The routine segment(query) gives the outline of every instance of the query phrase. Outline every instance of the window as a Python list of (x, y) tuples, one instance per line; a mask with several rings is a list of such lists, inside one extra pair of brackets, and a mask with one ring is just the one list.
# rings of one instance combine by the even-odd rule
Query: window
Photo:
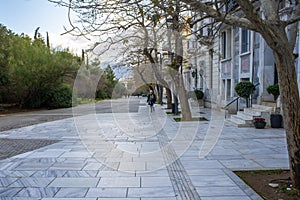
[(280, 10), (286, 7), (286, 0), (281, 0), (279, 3), (278, 7), (279, 9)]
[(250, 49), (250, 31), (246, 29), (243, 28), (241, 31), (241, 53), (245, 53), (249, 51)]
[(231, 57), (231, 34), (230, 30), (226, 30), (221, 33), (221, 47), (222, 59), (226, 59)]
[(226, 58), (226, 32), (224, 32), (226, 31), (222, 32), (222, 37), (221, 35), (222, 40), (221, 38), (222, 42), (221, 40), (222, 44), (222, 54), (223, 58)]

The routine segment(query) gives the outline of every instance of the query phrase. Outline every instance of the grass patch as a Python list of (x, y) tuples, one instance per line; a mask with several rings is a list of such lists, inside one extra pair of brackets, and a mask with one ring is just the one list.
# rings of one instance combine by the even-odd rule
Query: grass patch
[[(175, 114), (171, 112), (170, 112), (166, 112), (166, 114)], [(178, 111), (178, 114), (181, 114), (181, 111)]]
[[(204, 117), (193, 117), (192, 120), (188, 120), (189, 121), (209, 121)], [(175, 117), (177, 118), (172, 118), (177, 122), (188, 121), (186, 120), (184, 120), (180, 117)]]
[(101, 100), (99, 99), (95, 99), (81, 98), (77, 98), (76, 101), (78, 104), (84, 104), (95, 103)]

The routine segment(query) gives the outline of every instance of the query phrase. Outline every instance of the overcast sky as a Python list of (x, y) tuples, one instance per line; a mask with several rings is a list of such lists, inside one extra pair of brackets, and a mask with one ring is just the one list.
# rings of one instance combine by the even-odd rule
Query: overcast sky
[(50, 33), (49, 34), (50, 40), (52, 47), (56, 47), (60, 46), (64, 48), (69, 48), (73, 53), (77, 53), (81, 52), (81, 49), (87, 49), (89, 48), (88, 44), (91, 43), (83, 38), (75, 38), (68, 35), (61, 36), (62, 33), (64, 33), (64, 26), (68, 28), (70, 27), (67, 17), (67, 9), (56, 5), (45, 0), (0, 0), (0, 23), (2, 24), (14, 32), (19, 34), (24, 33), (32, 37), (37, 27), (40, 27), (39, 31), (43, 37), (46, 37), (46, 32)]

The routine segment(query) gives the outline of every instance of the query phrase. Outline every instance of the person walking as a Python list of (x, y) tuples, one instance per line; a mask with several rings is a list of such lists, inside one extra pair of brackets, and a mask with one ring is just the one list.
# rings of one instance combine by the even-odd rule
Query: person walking
[(153, 94), (153, 90), (150, 90), (148, 95), (147, 98), (147, 102), (150, 107), (151, 112), (154, 111), (155, 111), (154, 105), (156, 101), (156, 97), (154, 93)]

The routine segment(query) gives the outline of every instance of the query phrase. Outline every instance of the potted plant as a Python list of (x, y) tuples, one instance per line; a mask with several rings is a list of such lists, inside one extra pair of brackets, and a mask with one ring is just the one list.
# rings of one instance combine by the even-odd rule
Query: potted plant
[(261, 117), (257, 117), (253, 119), (253, 123), (255, 127), (255, 128), (260, 129), (264, 129), (266, 125), (265, 119)]
[[(283, 122), (282, 115), (279, 113), (277, 113), (277, 108), (275, 108), (276, 111), (270, 115), (270, 119), (271, 127), (274, 128), (281, 128), (282, 126), (282, 120)], [(273, 84), (275, 85), (270, 85), (267, 87), (267, 91), (268, 93), (273, 95), (274, 101), (278, 101), (277, 100), (280, 94), (279, 85), (277, 84)]]
[(240, 82), (236, 84), (235, 89), (236, 92), (240, 97), (245, 98), (246, 102), (246, 106), (249, 107), (249, 99), (250, 95), (254, 93), (255, 89), (255, 87), (253, 83), (249, 81), (243, 81), (245, 82)]

